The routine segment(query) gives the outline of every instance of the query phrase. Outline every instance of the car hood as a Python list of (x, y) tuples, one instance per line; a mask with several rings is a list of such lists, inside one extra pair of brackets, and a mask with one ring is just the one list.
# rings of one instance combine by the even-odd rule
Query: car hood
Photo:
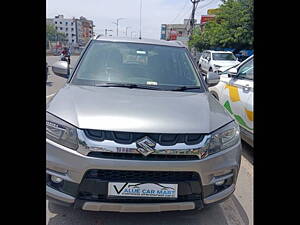
[(157, 133), (209, 133), (215, 130), (233, 120), (231, 116), (225, 110), (208, 92), (203, 93), (163, 91), (114, 87), (103, 87), (81, 86), (66, 84), (52, 99), (47, 106), (47, 112), (52, 114), (79, 128), (86, 129), (93, 129), (115, 131)]
[(241, 62), (237, 61), (229, 61), (223, 60), (219, 60), (217, 61), (213, 61), (213, 64), (218, 65), (222, 67), (229, 67), (237, 65)]

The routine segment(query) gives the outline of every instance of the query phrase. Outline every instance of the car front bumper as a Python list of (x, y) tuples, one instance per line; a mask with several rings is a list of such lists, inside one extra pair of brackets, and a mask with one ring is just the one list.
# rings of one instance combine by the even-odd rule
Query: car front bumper
[[(133, 212), (152, 212), (199, 209), (209, 204), (222, 201), (229, 197), (235, 190), (235, 185), (239, 169), (241, 157), (241, 143), (239, 142), (234, 146), (223, 151), (200, 160), (180, 161), (154, 161), (132, 160), (97, 158), (86, 156), (58, 144), (50, 140), (46, 139), (47, 158), (46, 159), (46, 173), (48, 180), (46, 178), (46, 195), (49, 200), (85, 210), (100, 211)], [(92, 170), (131, 171), (148, 171), (159, 172), (164, 171), (181, 172), (183, 171), (197, 173), (200, 179), (197, 182), (193, 181), (179, 182), (178, 195), (182, 195), (177, 200), (171, 201), (147, 201), (121, 200), (116, 199), (112, 200), (106, 198), (107, 192), (107, 180), (102, 180), (96, 179), (90, 180), (86, 179), (87, 172)], [(88, 198), (83, 199), (80, 192), (83, 188), (85, 185), (85, 191), (99, 189), (98, 195), (100, 192), (102, 197), (98, 199)], [(54, 185), (49, 185), (50, 176), (55, 176), (64, 180), (64, 189), (58, 188)], [(215, 182), (222, 180), (228, 181), (228, 185), (221, 189), (216, 189)]]

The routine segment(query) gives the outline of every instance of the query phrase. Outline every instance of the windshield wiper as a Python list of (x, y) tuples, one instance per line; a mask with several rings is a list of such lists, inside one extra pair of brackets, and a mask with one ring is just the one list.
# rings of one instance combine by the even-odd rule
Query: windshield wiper
[(198, 86), (180, 86), (180, 87), (173, 89), (170, 90), (173, 91), (182, 91), (194, 89), (200, 89), (200, 87)]
[(97, 87), (118, 87), (133, 88), (144, 89), (159, 90), (159, 88), (154, 86), (146, 85), (131, 84), (125, 83), (98, 83), (94, 85)]

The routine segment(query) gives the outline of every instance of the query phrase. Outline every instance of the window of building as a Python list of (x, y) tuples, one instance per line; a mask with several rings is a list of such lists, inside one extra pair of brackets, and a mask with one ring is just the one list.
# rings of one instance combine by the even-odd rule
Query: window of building
[(61, 24), (62, 24), (61, 20), (60, 23)]
[(74, 28), (71, 28), (71, 31), (74, 31)]
[(55, 21), (55, 24), (57, 24), (57, 21)]
[(62, 30), (62, 27), (60, 27), (60, 30)]
[(66, 28), (66, 31), (68, 31), (68, 28)]
[(66, 27), (68, 24), (68, 22), (65, 22)]
[(73, 38), (72, 41), (73, 42), (74, 42)]

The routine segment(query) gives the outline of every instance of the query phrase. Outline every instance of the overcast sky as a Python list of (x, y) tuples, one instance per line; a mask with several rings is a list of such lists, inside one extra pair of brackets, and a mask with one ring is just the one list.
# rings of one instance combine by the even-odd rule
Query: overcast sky
[[(105, 28), (114, 30), (109, 34), (116, 35), (116, 25), (112, 23), (115, 22), (117, 18), (126, 18), (119, 21), (119, 36), (125, 36), (125, 30), (128, 26), (128, 36), (130, 36), (132, 31), (139, 32), (139, 20), (140, 0), (46, 0), (46, 14), (47, 18), (52, 18), (56, 15), (62, 14), (66, 18), (85, 16), (88, 19), (93, 20), (95, 26), (96, 26), (94, 30), (96, 34), (104, 34), (104, 30)], [(160, 39), (160, 34), (161, 24), (176, 23), (183, 23), (183, 19), (189, 18), (192, 8), (192, 4), (190, 0), (142, 0), (142, 37), (147, 38)], [(216, 8), (221, 4), (221, 0), (202, 0), (198, 5), (195, 18), (199, 22), (201, 15), (207, 14), (207, 9)], [(133, 36), (138, 35), (133, 32)]]

